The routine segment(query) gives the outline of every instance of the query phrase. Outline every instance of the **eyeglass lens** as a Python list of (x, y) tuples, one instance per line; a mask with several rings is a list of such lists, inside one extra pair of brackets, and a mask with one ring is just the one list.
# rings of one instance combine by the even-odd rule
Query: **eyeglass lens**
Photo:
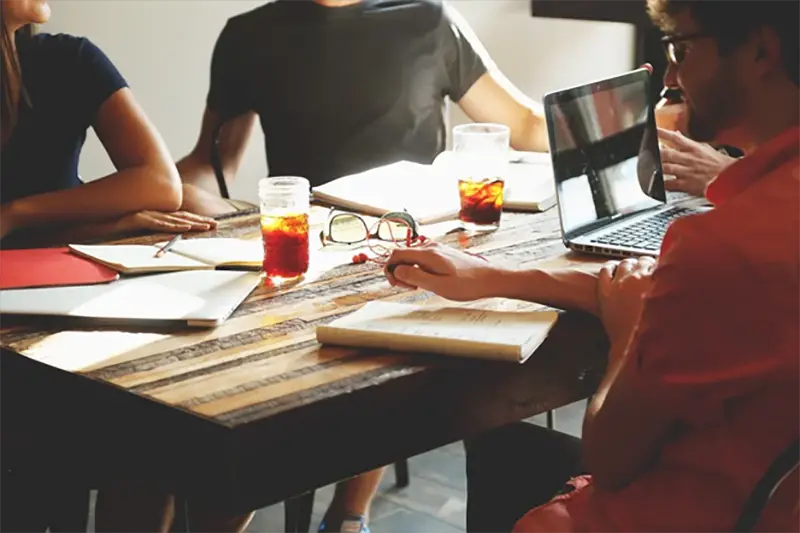
[(405, 240), (410, 227), (407, 222), (400, 218), (383, 218), (378, 225), (376, 233), (377, 238), (384, 241), (397, 242)]
[(329, 237), (330, 241), (343, 244), (353, 244), (367, 240), (368, 230), (365, 223), (362, 218), (351, 214), (338, 214), (331, 219), (329, 225)]
[(676, 65), (680, 64), (683, 60), (685, 56), (686, 52), (686, 43), (682, 42), (669, 42), (667, 48), (668, 58), (672, 63)]

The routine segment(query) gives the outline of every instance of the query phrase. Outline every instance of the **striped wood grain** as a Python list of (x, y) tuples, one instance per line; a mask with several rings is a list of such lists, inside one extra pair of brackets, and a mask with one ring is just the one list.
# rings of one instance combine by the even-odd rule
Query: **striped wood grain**
[[(28, 325), (9, 326), (0, 331), (2, 345), (19, 353), (191, 412), (232, 427), (279, 413), (300, 405), (347, 392), (354, 387), (372, 385), (423, 370), (436, 361), (407, 354), (390, 354), (320, 346), (314, 341), (314, 328), (353, 311), (369, 300), (381, 300), (425, 302), (431, 295), (391, 288), (376, 264), (353, 265), (339, 260), (318, 269), (304, 281), (278, 289), (265, 283), (250, 296), (225, 324), (213, 330), (164, 332), (128, 331), (120, 329), (60, 328), (54, 324), (45, 329)], [(496, 260), (528, 265), (538, 261), (557, 263), (567, 261), (559, 234), (555, 209), (543, 214), (505, 214), (500, 231), (471, 240), (470, 250)], [(224, 220), (216, 231), (198, 236), (231, 236), (259, 238), (258, 215), (248, 214)], [(126, 242), (156, 243), (163, 235), (126, 240)], [(454, 234), (441, 239), (458, 246)]]

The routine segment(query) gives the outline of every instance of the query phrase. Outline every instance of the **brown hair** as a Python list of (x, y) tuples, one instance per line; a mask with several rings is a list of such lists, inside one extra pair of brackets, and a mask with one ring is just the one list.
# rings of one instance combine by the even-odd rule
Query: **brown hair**
[[(22, 75), (18, 56), (13, 39), (15, 39), (15, 34), (9, 31), (4, 22), (0, 21), (0, 52), (2, 59), (0, 66), (0, 125), (2, 144), (4, 145), (10, 137), (16, 124), (21, 100), (30, 104), (27, 94), (22, 83)], [(20, 30), (27, 33), (31, 30), (27, 27)]]
[(728, 53), (744, 41), (753, 30), (763, 26), (768, 26), (774, 29), (780, 40), (783, 67), (788, 77), (796, 84), (800, 85), (800, 2), (792, 0), (647, 0), (647, 8), (651, 19), (662, 31), (668, 34), (674, 32), (676, 15), (687, 10), (702, 31), (716, 38), (719, 44), (721, 54)]

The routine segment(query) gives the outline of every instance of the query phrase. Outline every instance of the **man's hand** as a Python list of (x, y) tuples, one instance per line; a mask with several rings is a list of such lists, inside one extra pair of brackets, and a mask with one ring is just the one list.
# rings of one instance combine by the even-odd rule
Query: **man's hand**
[(655, 259), (648, 257), (626, 259), (620, 262), (609, 262), (601, 269), (598, 282), (598, 299), (601, 319), (612, 345), (624, 347), (616, 352), (622, 354), (638, 322), (642, 312), (645, 297), (650, 289), (651, 275), (656, 265)]
[(142, 231), (176, 233), (180, 233), (192, 231), (207, 231), (217, 226), (217, 221), (211, 218), (183, 211), (168, 213), (153, 211), (141, 211), (123, 217), (116, 222), (114, 230), (120, 233), (129, 233)]
[(490, 279), (495, 271), (486, 260), (438, 243), (433, 243), (415, 248), (393, 250), (384, 270), (390, 285), (413, 289), (421, 289), (430, 291), (444, 298), (455, 301), (470, 301), (490, 296)]
[(715, 179), (720, 172), (736, 160), (736, 159), (721, 153), (709, 145), (691, 140), (680, 133), (658, 128), (659, 139), (670, 146), (661, 147), (661, 157), (664, 175), (675, 175), (675, 179), (665, 180), (665, 188), (670, 191), (686, 192), (699, 197), (704, 196), (708, 184)]

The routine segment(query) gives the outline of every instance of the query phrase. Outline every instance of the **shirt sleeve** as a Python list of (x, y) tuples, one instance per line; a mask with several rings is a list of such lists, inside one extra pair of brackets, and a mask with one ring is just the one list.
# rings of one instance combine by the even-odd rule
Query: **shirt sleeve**
[(104, 52), (89, 40), (85, 38), (80, 38), (75, 40), (77, 45), (77, 61), (76, 70), (73, 74), (75, 80), (80, 80), (76, 99), (82, 109), (80, 115), (88, 119), (87, 127), (94, 123), (98, 111), (102, 104), (112, 95), (121, 89), (128, 87), (128, 83)]
[(785, 343), (790, 342), (780, 320), (757, 310), (764, 305), (763, 280), (755, 280), (748, 262), (738, 251), (715, 235), (694, 230), (689, 219), (673, 222), (667, 234), (658, 266), (653, 275), (651, 290), (646, 300), (642, 316), (630, 346), (628, 369), (643, 389), (661, 399), (665, 409), (676, 419), (692, 424), (699, 424), (721, 414), (727, 402), (769, 382), (787, 368)]
[(481, 76), (494, 67), (488, 54), (466, 21), (451, 5), (444, 3), (442, 23), (439, 29), (443, 43), (449, 87), (448, 94), (452, 101), (458, 102)]
[(217, 41), (214, 48), (211, 65), (210, 86), (207, 98), (207, 104), (208, 108), (224, 116), (230, 117), (237, 116), (245, 112), (250, 108), (246, 94), (245, 84), (247, 80), (242, 70), (240, 59), (248, 54), (247, 50), (242, 50), (237, 38), (237, 33), (229, 21), (224, 28)]

